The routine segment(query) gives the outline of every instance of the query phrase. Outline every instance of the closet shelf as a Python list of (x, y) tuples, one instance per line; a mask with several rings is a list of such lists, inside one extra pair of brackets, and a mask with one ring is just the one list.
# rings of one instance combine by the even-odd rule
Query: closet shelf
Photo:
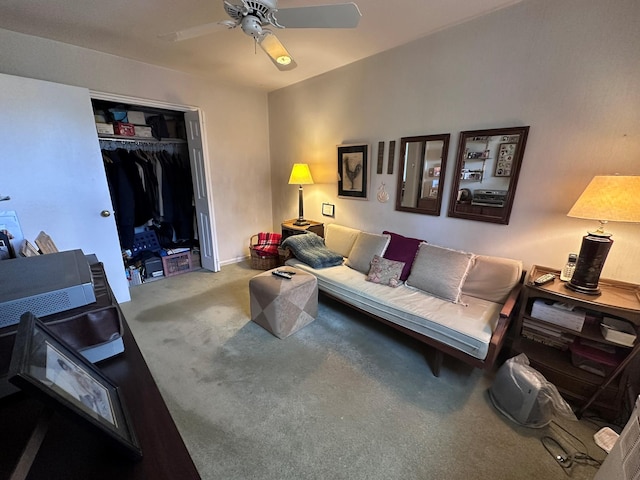
[(186, 140), (182, 139), (174, 138), (164, 138), (160, 140), (154, 138), (133, 136), (112, 135), (106, 134), (99, 134), (98, 137), (100, 141), (113, 141), (132, 142), (154, 144), (186, 144)]

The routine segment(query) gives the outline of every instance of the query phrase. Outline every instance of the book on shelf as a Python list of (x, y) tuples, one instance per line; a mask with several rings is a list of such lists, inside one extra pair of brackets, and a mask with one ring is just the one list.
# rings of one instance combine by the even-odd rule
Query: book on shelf
[(529, 340), (548, 346), (564, 351), (568, 350), (571, 341), (563, 338), (550, 337), (535, 331), (533, 331), (523, 328), (522, 333), (521, 333), (523, 337)]

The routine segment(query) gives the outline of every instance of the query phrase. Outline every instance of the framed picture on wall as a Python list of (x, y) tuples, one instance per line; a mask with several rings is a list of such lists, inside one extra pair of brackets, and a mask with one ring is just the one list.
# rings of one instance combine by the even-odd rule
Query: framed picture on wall
[(507, 177), (511, 176), (512, 167), (515, 156), (516, 148), (518, 143), (503, 143), (499, 145), (498, 156), (496, 163), (495, 171), (494, 175), (497, 177)]
[(338, 183), (338, 196), (345, 198), (362, 199), (366, 200), (368, 196), (369, 166), (369, 145), (365, 144), (352, 144), (348, 145), (338, 145), (337, 150), (337, 164), (339, 176)]

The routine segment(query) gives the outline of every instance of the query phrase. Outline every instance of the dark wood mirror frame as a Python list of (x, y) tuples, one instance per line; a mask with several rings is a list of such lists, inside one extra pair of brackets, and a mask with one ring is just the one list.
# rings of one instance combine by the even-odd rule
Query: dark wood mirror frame
[[(400, 155), (398, 174), (395, 210), (439, 216), (441, 208), (450, 134), (439, 134), (408, 137), (401, 138)], [(413, 151), (414, 156), (412, 166), (409, 149), (410, 144), (415, 144)], [(411, 185), (405, 179), (405, 174), (411, 176)], [(427, 186), (429, 179), (431, 183)]]
[(510, 217), (528, 134), (529, 126), (503, 128), (461, 132), (453, 181), (448, 209), (448, 216), (458, 218), (503, 224), (508, 224)]

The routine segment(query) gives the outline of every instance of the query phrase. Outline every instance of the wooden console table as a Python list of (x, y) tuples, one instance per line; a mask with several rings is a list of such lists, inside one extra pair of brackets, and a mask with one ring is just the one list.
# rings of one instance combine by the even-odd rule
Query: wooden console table
[[(26, 476), (27, 480), (109, 479), (128, 480), (199, 480), (200, 476), (194, 464), (125, 319), (123, 319), (124, 352), (97, 364), (103, 372), (119, 386), (124, 397), (143, 455), (140, 461), (129, 460), (116, 451), (101, 437), (81, 424), (55, 412), (48, 423), (44, 439)], [(39, 423), (39, 419), (47, 413), (42, 403), (21, 392), (0, 399), (0, 423), (2, 430), (0, 437), (0, 448), (2, 460), (0, 464), (0, 479), (8, 479), (21, 456), (24, 448)], [(108, 285), (103, 285), (99, 300), (110, 296)]]

